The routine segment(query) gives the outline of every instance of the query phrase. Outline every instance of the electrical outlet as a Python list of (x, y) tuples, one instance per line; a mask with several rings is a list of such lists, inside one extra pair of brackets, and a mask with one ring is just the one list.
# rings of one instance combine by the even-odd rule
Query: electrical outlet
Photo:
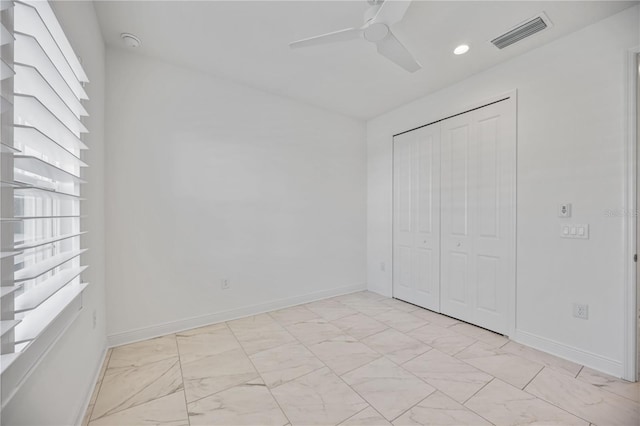
[(229, 289), (230, 287), (230, 283), (228, 279), (222, 279), (221, 282), (221, 289)]
[(559, 204), (558, 215), (558, 216), (562, 218), (566, 218), (571, 217), (571, 204), (569, 203)]
[(573, 316), (577, 318), (584, 319), (588, 319), (588, 305), (584, 304), (574, 304), (573, 307)]
[(92, 313), (92, 319), (93, 329), (95, 329), (97, 325), (97, 313), (95, 309), (94, 309)]

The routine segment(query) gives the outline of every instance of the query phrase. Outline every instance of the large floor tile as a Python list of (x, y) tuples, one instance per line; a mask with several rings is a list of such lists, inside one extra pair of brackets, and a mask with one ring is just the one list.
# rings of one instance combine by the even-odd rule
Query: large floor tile
[(341, 335), (337, 337), (309, 346), (310, 350), (331, 369), (339, 376), (345, 373), (381, 357), (382, 355), (350, 336)]
[(476, 340), (470, 337), (455, 332), (447, 328), (432, 324), (429, 324), (411, 331), (407, 334), (441, 351), (450, 355), (453, 355), (476, 342)]
[(259, 352), (250, 356), (251, 360), (268, 387), (272, 388), (321, 368), (325, 365), (304, 346), (298, 343), (289, 344)]
[(542, 365), (517, 356), (512, 354), (500, 354), (491, 356), (466, 359), (465, 362), (510, 384), (522, 390), (535, 376), (544, 367)]
[(235, 349), (221, 353), (199, 358), (191, 362), (182, 362), (182, 371), (186, 396), (188, 402), (208, 396), (212, 394), (249, 381), (258, 377), (258, 373), (255, 370), (251, 362), (242, 349)]
[(138, 366), (132, 366), (108, 368), (105, 373), (92, 413), (92, 420), (108, 415), (154, 400), (181, 390), (183, 386), (178, 356)]
[(340, 424), (340, 426), (390, 426), (391, 424), (381, 415), (374, 409), (370, 407), (368, 407)]
[(493, 379), (493, 377), (463, 362), (436, 349), (432, 350), (404, 364), (405, 368), (457, 401), (462, 403)]
[(489, 425), (491, 424), (477, 414), (464, 407), (464, 406), (440, 392), (436, 391), (398, 418), (393, 422), (394, 426), (413, 425), (449, 425), (453, 426), (466, 425)]
[(374, 408), (388, 420), (392, 420), (433, 392), (434, 388), (389, 360), (383, 358), (370, 363), (342, 376), (345, 381)]
[(283, 326), (285, 326), (312, 319), (321, 317), (304, 306), (295, 306), (271, 312), (269, 314), (276, 322)]
[(184, 334), (180, 333), (176, 335), (181, 364), (186, 364), (191, 363), (199, 359), (229, 351), (241, 349), (240, 345), (231, 331), (226, 327), (219, 327), (217, 328), (210, 328), (205, 332), (202, 328), (200, 333), (194, 333), (190, 331)]
[(640, 382), (630, 382), (610, 376), (586, 367), (585, 367), (579, 372), (578, 379), (591, 384), (599, 388), (627, 398), (636, 402), (640, 403)]
[(431, 347), (405, 334), (393, 329), (389, 329), (370, 336), (361, 341), (369, 347), (383, 354), (391, 360), (399, 364), (403, 363), (431, 349)]
[(90, 426), (127, 426), (150, 425), (175, 426), (188, 426), (189, 423), (184, 395), (183, 391), (179, 391), (171, 394), (97, 419), (89, 423)]
[(398, 299), (392, 298), (388, 298), (390, 299), (385, 299), (381, 300), (381, 304), (382, 303), (398, 310), (405, 312), (412, 312), (422, 308), (417, 306), (403, 301)]
[(456, 319), (422, 308), (411, 312), (411, 314), (416, 316), (432, 324), (438, 325), (442, 327), (448, 327), (461, 322)]
[(308, 309), (326, 320), (330, 321), (358, 313), (357, 311), (337, 301), (331, 300), (323, 300), (310, 303), (304, 306)]
[(600, 389), (592, 385), (546, 368), (524, 389), (529, 393), (549, 402), (581, 417), (593, 423), (603, 425), (637, 425), (640, 420), (640, 404), (630, 400)]
[(234, 321), (228, 323), (231, 330), (242, 346), (246, 353), (250, 355), (261, 351), (283, 345), (288, 343), (295, 342), (295, 338), (280, 325), (268, 314), (264, 314), (256, 316)]
[(503, 345), (510, 340), (506, 337), (501, 335), (471, 324), (465, 323), (458, 323), (460, 324), (455, 324), (449, 327), (449, 329), (458, 333), (459, 333), (498, 347)]
[(581, 425), (588, 426), (587, 422), (555, 406), (550, 404), (497, 379), (495, 379), (466, 402), (465, 406), (497, 425), (510, 425), (533, 424), (547, 425), (551, 424), (560, 425)]
[(283, 413), (267, 388), (263, 385), (246, 384), (231, 388), (213, 395), (188, 404), (189, 421), (191, 426), (232, 425), (268, 425), (281, 426), (287, 424), (288, 420)]
[(293, 425), (328, 425), (337, 424), (350, 417), (367, 407), (367, 403), (338, 377), (327, 368), (325, 368), (311, 373), (272, 389), (273, 394)]
[(555, 371), (574, 377), (578, 374), (582, 366), (578, 364), (535, 349), (520, 344), (512, 341), (509, 341), (508, 343), (501, 347), (501, 350), (507, 352), (520, 356), (543, 365)]
[(339, 336), (343, 334), (339, 328), (326, 320), (322, 319), (316, 319), (312, 320), (301, 322), (288, 326), (287, 330), (301, 342), (307, 345), (313, 344)]
[(401, 332), (407, 332), (423, 326), (427, 324), (427, 322), (409, 313), (395, 309), (391, 309), (376, 316), (376, 320), (380, 321), (389, 326)]
[(388, 326), (372, 318), (361, 313), (356, 313), (356, 314), (340, 318), (331, 322), (346, 333), (357, 339), (362, 339), (387, 329)]
[(168, 335), (113, 348), (109, 360), (108, 368), (124, 367), (131, 366), (138, 366), (178, 356), (177, 350), (176, 339), (174, 335)]

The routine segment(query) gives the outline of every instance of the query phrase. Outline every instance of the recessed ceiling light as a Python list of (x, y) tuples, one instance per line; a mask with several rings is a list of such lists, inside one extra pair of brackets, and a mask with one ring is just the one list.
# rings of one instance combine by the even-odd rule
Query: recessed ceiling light
[(464, 44), (457, 46), (454, 50), (454, 54), (457, 55), (461, 55), (467, 53), (469, 49), (469, 46), (465, 44)]
[(140, 46), (141, 42), (139, 38), (132, 34), (128, 33), (122, 33), (120, 36), (121, 38), (124, 42), (126, 46), (132, 48), (136, 48)]

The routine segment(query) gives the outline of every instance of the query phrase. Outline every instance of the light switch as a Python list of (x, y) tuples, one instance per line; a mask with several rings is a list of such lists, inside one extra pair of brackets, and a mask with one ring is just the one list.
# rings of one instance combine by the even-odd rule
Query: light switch
[(560, 235), (562, 238), (575, 239), (589, 239), (589, 224), (562, 224), (561, 227)]
[(571, 217), (571, 204), (569, 203), (564, 203), (559, 205), (558, 212), (558, 216), (562, 218), (566, 218)]

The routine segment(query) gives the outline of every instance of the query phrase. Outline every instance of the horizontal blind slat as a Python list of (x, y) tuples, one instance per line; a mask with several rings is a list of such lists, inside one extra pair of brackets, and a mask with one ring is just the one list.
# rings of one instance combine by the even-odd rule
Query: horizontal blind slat
[(14, 155), (14, 167), (18, 169), (64, 183), (85, 183), (85, 181), (75, 174), (60, 168), (39, 158), (31, 156)]
[(50, 278), (40, 283), (32, 289), (16, 297), (14, 310), (18, 313), (35, 309), (74, 279), (78, 277), (88, 266), (83, 266), (76, 268), (63, 270), (54, 275)]
[(37, 240), (20, 244), (15, 246), (15, 249), (22, 251), (31, 249), (45, 245), (50, 244), (83, 235), (87, 233), (87, 231), (80, 231), (82, 232), (77, 232), (66, 234), (56, 236), (44, 239)]
[[(87, 164), (81, 160), (78, 156), (53, 140), (39, 130), (30, 126), (14, 125), (14, 138), (16, 146), (26, 147), (18, 151), (27, 154), (37, 156), (44, 156), (57, 163), (66, 163), (77, 164), (81, 167), (87, 167)], [(33, 154), (38, 153), (38, 155)]]
[(82, 249), (62, 253), (46, 259), (28, 267), (22, 269), (15, 272), (14, 277), (14, 282), (20, 282), (34, 279), (79, 256), (83, 253), (87, 251), (87, 249)]

